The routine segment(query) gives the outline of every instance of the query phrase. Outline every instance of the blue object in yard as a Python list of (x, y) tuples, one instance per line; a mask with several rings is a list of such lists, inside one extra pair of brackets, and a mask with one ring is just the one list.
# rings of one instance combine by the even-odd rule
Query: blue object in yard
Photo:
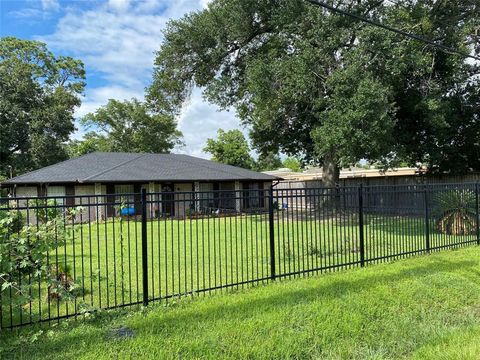
[(120, 213), (121, 213), (122, 216), (135, 215), (135, 208), (131, 207), (127, 207), (129, 208), (122, 208)]
[(288, 203), (282, 203), (282, 210), (288, 209)]

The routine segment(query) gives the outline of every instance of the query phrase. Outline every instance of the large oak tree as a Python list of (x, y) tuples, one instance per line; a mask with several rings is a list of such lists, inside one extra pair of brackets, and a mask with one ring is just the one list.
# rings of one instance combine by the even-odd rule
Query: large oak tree
[[(148, 91), (148, 100), (159, 111), (178, 114), (194, 86), (201, 87), (207, 100), (223, 108), (234, 108), (242, 121), (250, 128), (253, 145), (262, 153), (279, 151), (323, 163), (325, 183), (332, 186), (338, 178), (340, 166), (357, 163), (361, 158), (372, 162), (381, 161), (387, 166), (406, 160), (409, 164), (426, 163), (432, 169), (462, 172), (472, 169), (480, 170), (479, 119), (478, 67), (457, 55), (447, 54), (424, 44), (328, 11), (300, 0), (213, 0), (208, 8), (169, 23), (165, 31), (165, 39), (156, 57), (153, 82)], [(479, 4), (473, 0), (437, 1), (398, 0), (394, 3), (380, 0), (330, 1), (334, 6), (416, 33), (445, 45), (468, 52), (479, 44), (474, 29), (478, 24)]]

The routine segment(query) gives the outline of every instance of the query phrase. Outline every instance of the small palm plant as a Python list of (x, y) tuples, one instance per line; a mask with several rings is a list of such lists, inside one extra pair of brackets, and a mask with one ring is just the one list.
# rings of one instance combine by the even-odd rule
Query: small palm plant
[(434, 196), (435, 206), (436, 227), (439, 232), (450, 235), (468, 235), (476, 233), (476, 196), (474, 191), (468, 190), (461, 190), (457, 189), (438, 193)]

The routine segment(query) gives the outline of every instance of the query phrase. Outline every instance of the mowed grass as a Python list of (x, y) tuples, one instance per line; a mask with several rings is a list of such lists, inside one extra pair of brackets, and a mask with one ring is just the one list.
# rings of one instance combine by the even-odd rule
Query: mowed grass
[[(200, 219), (156, 219), (147, 222), (147, 252), (149, 299), (165, 299), (219, 287), (242, 288), (253, 282), (266, 283), (271, 273), (270, 240), (268, 213), (256, 215), (243, 215), (235, 217), (212, 217)], [(109, 308), (143, 301), (142, 273), (141, 222), (130, 219), (118, 219), (114, 221), (85, 223), (67, 227), (69, 235), (65, 245), (49, 253), (49, 265), (60, 264), (60, 273), (65, 268), (76, 285), (73, 301), (48, 297), (47, 283), (33, 278), (32, 301), (21, 307), (2, 306), (2, 326), (16, 325), (86, 311)], [(297, 218), (288, 213), (278, 212), (275, 217), (274, 229), (275, 263), (277, 275), (289, 274), (289, 278), (304, 276), (300, 272), (315, 269), (333, 269), (341, 265), (348, 267), (358, 266), (360, 255), (358, 219), (355, 214), (343, 214), (327, 217), (309, 212)], [(423, 218), (393, 217), (366, 215), (365, 220), (365, 259), (370, 260), (407, 252), (421, 252), (425, 247), (425, 224)], [(474, 240), (474, 236), (448, 236), (436, 233), (431, 223), (431, 246), (439, 246)], [(4, 295), (2, 304), (8, 304), (8, 299)]]
[[(40, 327), (4, 332), (1, 336), (1, 359), (128, 359), (132, 358), (157, 359), (197, 358), (234, 359), (312, 359), (478, 359), (480, 351), (480, 247), (469, 247), (341, 272), (326, 274), (303, 279), (284, 280), (262, 286), (199, 298), (186, 297), (168, 304), (153, 304), (147, 309), (120, 310), (97, 313), (86, 320), (62, 322), (59, 326), (39, 332)], [(115, 338), (112, 331), (121, 327), (131, 330), (133, 337)]]

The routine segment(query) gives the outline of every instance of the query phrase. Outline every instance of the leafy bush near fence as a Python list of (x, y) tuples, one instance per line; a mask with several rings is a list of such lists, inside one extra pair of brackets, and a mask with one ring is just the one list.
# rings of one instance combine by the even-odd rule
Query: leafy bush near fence
[(37, 199), (33, 201), (33, 207), (35, 210), (35, 214), (40, 223), (45, 223), (51, 219), (56, 219), (62, 215), (61, 208), (58, 207), (58, 202), (54, 199), (47, 199), (49, 200), (41, 199)]
[(476, 195), (474, 191), (468, 190), (461, 190), (458, 189), (439, 193), (434, 196), (435, 208), (435, 215), (437, 219), (436, 224), (437, 230), (442, 233), (450, 235), (470, 235), (476, 233)]
[[(22, 305), (30, 301), (30, 288), (35, 279), (46, 280), (49, 287), (49, 297), (51, 292), (60, 297), (62, 292), (69, 293), (73, 287), (68, 283), (69, 276), (57, 268), (53, 269), (47, 262), (47, 253), (64, 244), (68, 235), (69, 230), (65, 225), (65, 220), (58, 208), (51, 210), (47, 207), (57, 205), (51, 201), (41, 203), (39, 199), (35, 205), (38, 224), (33, 225), (25, 223), (24, 216), (21, 211), (4, 209), (0, 213), (0, 290), (3, 300), (18, 306)], [(66, 220), (75, 215), (76, 209), (67, 212)]]

